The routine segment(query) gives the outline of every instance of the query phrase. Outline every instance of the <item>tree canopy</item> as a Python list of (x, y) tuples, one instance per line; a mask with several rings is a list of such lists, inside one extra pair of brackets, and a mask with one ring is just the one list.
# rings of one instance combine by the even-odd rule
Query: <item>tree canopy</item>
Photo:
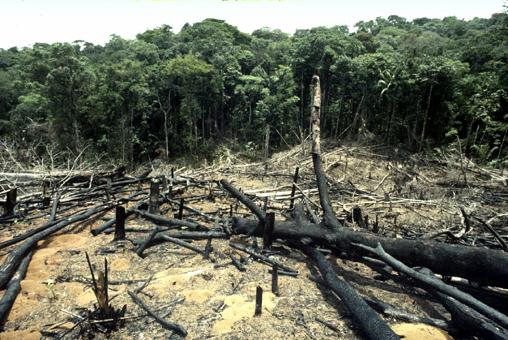
[(498, 13), (487, 19), (477, 18), (467, 21), (452, 17), (441, 19), (418, 18), (412, 21), (394, 15), (356, 24), (356, 31), (350, 32), (346, 26), (320, 27), (298, 30), (292, 35), (264, 27), (247, 34), (221, 20), (211, 19), (185, 26), (176, 34), (169, 25), (145, 31), (130, 41), (114, 35), (104, 47), (81, 41), (50, 44), (39, 43), (27, 48), (0, 49), (0, 133), (14, 142), (19, 148), (54, 143), (64, 150), (79, 151), (87, 144), (89, 152), (106, 153), (113, 159), (132, 164), (156, 156), (176, 157), (191, 154), (205, 157), (219, 142), (227, 140), (257, 148), (263, 144), (266, 126), (270, 127), (271, 148), (277, 148), (297, 142), (308, 128), (309, 84), (313, 74), (320, 75), (322, 92), (322, 134), (334, 139), (374, 136), (389, 145), (403, 145), (415, 151), (459, 141), (469, 156), (499, 164), (508, 159), (506, 144), (508, 124), (508, 14)]

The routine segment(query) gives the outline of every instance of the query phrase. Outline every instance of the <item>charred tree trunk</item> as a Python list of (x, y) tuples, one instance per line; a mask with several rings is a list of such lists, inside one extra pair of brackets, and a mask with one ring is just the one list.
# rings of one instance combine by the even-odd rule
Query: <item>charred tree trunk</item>
[(0, 267), (0, 289), (4, 288), (11, 278), (13, 274), (26, 254), (37, 244), (37, 242), (58, 231), (75, 222), (86, 219), (96, 214), (112, 208), (112, 205), (100, 205), (102, 206), (92, 208), (80, 214), (72, 216), (71, 218), (64, 220), (28, 238), (20, 245), (16, 248), (5, 258), (4, 262)]
[(18, 270), (9, 283), (0, 301), (0, 328), (3, 328), (3, 323), (4, 323), (17, 296), (21, 290), (21, 282), (25, 277), (32, 255), (32, 251), (25, 256), (20, 265)]
[(321, 155), (320, 136), (320, 111), (321, 95), (320, 90), (319, 77), (315, 75), (312, 80), (313, 94), (311, 112), (312, 149), (312, 157), (318, 188), (320, 199), (320, 203), (324, 213), (324, 225), (325, 225), (332, 229), (340, 228), (341, 224), (337, 219), (333, 211), (328, 193), (328, 187), (320, 156)]
[[(301, 226), (291, 221), (276, 221), (274, 226), (273, 237), (277, 238), (298, 240), (302, 238), (309, 238), (315, 243), (329, 247), (339, 254), (344, 253), (353, 258), (358, 258), (369, 253), (358, 249), (352, 243), (360, 243), (374, 248), (379, 241), (388, 253), (412, 267), (417, 266), (426, 267), (439, 274), (450, 276), (459, 276), (483, 284), (508, 288), (508, 257), (504, 251), (491, 249), (448, 244), (434, 241), (424, 240), (391, 239), (372, 234), (341, 228), (339, 232), (330, 231), (321, 224), (316, 224), (304, 221)], [(238, 234), (244, 234), (262, 237), (263, 229), (257, 220), (238, 218), (233, 218), (233, 231)]]
[(7, 196), (6, 201), (4, 205), (4, 214), (7, 216), (14, 215), (14, 212), (17, 201), (17, 188), (14, 188), (7, 192)]
[(425, 137), (426, 130), (428, 117), (429, 112), (430, 108), (432, 93), (434, 84), (431, 84), (430, 87), (428, 96), (427, 101), (426, 109), (424, 113), (423, 119), (423, 123), (421, 134), (420, 136), (419, 151), (421, 151)]
[(116, 209), (116, 220), (115, 231), (114, 240), (117, 241), (124, 240), (125, 238), (125, 225), (126, 211), (124, 207), (122, 206), (117, 206)]
[(400, 339), (393, 331), (379, 316), (358, 294), (349, 284), (337, 277), (332, 267), (321, 253), (315, 248), (308, 246), (304, 246), (300, 248), (314, 261), (320, 272), (323, 278), (333, 292), (337, 294), (360, 326), (361, 329), (369, 339)]

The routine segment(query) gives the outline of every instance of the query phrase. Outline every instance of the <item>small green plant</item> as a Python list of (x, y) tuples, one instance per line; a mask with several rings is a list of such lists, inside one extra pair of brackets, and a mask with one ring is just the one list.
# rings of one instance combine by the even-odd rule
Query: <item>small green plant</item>
[(47, 279), (49, 280), (45, 281), (46, 285), (46, 287), (48, 290), (48, 296), (50, 300), (50, 301), (58, 299), (54, 290), (55, 285), (55, 281), (52, 279)]

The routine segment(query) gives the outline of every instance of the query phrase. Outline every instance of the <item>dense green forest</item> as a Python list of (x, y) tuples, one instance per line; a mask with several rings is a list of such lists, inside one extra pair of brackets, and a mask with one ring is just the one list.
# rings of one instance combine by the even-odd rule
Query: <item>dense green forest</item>
[(0, 137), (15, 147), (22, 157), (23, 150), (36, 150), (43, 154), (50, 144), (73, 153), (83, 150), (92, 154), (107, 154), (110, 158), (130, 165), (155, 157), (212, 156), (217, 145), (227, 143), (253, 151), (261, 149), (269, 125), (272, 151), (300, 142), (308, 133), (309, 85), (313, 74), (320, 75), (322, 92), (322, 134), (334, 140), (373, 139), (388, 145), (400, 146), (416, 151), (460, 142), (462, 149), (469, 157), (499, 165), (508, 159), (507, 135), (508, 121), (508, 13), (498, 13), (487, 19), (477, 18), (467, 21), (448, 16), (442, 20), (422, 18), (411, 21), (395, 16), (358, 23), (353, 33), (346, 26), (324, 27), (298, 30), (292, 35), (264, 28), (247, 34), (221, 20), (211, 19), (185, 26), (177, 35), (168, 24), (139, 34), (133, 41), (114, 36), (103, 46), (82, 41), (50, 44), (38, 43), (28, 48), (0, 49)]

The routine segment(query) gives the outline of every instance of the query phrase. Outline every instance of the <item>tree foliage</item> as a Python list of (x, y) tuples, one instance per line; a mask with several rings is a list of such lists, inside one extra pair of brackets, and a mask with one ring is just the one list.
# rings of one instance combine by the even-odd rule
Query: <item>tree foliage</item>
[(309, 83), (313, 74), (320, 75), (322, 92), (322, 133), (331, 138), (377, 138), (386, 144), (401, 145), (416, 150), (460, 141), (466, 153), (483, 161), (502, 162), (508, 158), (506, 143), (508, 124), (508, 14), (498, 13), (487, 19), (477, 18), (467, 21), (451, 17), (440, 19), (420, 18), (410, 21), (396, 15), (358, 23), (354, 33), (344, 26), (324, 27), (298, 30), (292, 35), (263, 27), (247, 35), (222, 20), (211, 19), (185, 26), (176, 34), (169, 25), (145, 31), (130, 41), (114, 35), (104, 47), (81, 41), (51, 44), (38, 43), (28, 48), (0, 49), (0, 133), (23, 147), (33, 144), (56, 143), (63, 149), (77, 152), (89, 144), (91, 152), (106, 153), (112, 158), (131, 164), (162, 154), (171, 157), (208, 152), (221, 141), (229, 140), (259, 148), (264, 142), (266, 126), (270, 127), (271, 148), (277, 148), (297, 142), (308, 128)]

